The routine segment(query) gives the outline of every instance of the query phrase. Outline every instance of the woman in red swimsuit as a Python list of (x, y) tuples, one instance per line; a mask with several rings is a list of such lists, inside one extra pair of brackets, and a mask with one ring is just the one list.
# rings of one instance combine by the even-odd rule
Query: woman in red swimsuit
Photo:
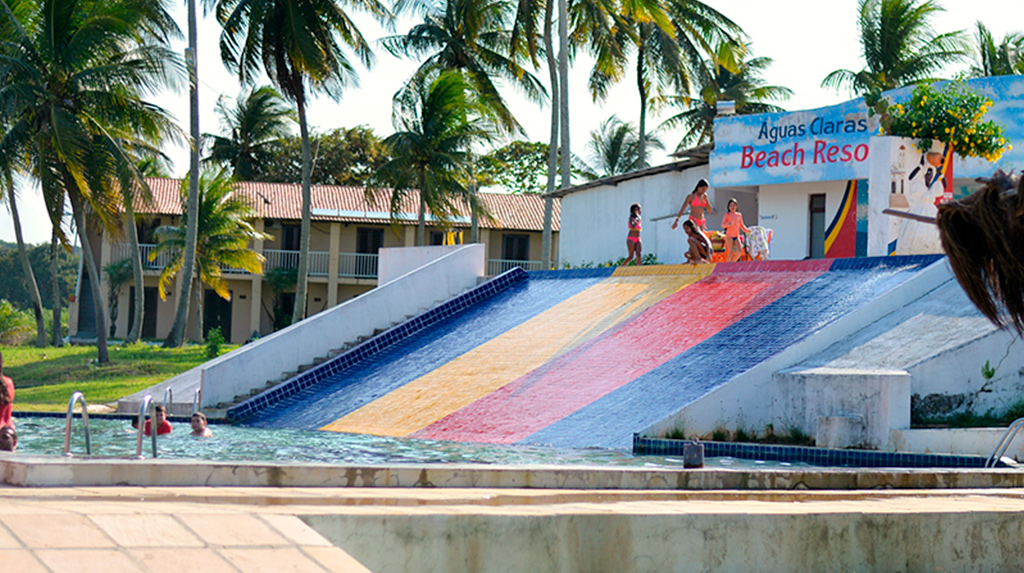
[(635, 265), (642, 265), (642, 248), (640, 234), (642, 226), (641, 215), (641, 208), (639, 204), (633, 204), (630, 208), (630, 215), (628, 223), (627, 248), (627, 257), (622, 266), (628, 265), (635, 256)]
[(702, 179), (698, 181), (694, 190), (687, 196), (674, 221), (671, 227), (674, 231), (677, 227), (680, 219), (689, 206), (690, 212), (689, 220), (694, 222), (696, 226), (706, 232), (707, 231), (706, 220), (706, 214), (713, 213), (713, 208), (707, 196), (707, 192), (709, 185), (708, 180)]
[(725, 242), (726, 252), (726, 262), (736, 262), (742, 257), (743, 245), (740, 233), (741, 230), (746, 233), (750, 232), (743, 222), (742, 214), (738, 212), (738, 202), (734, 199), (730, 199), (727, 205), (727, 213), (724, 215), (722, 225), (726, 232), (726, 238)]

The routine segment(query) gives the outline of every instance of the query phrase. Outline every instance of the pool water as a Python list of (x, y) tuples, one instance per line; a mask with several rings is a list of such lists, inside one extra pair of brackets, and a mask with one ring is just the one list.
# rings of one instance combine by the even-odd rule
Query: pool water
[[(479, 463), (513, 465), (538, 464), (565, 465), (605, 465), (643, 467), (683, 467), (682, 457), (635, 456), (625, 451), (602, 449), (564, 449), (549, 447), (433, 441), (293, 429), (273, 429), (217, 424), (210, 425), (214, 438), (197, 438), (189, 435), (191, 429), (187, 422), (175, 422), (173, 434), (158, 437), (158, 458), (194, 459), (218, 461), (309, 462), (349, 465), (362, 464)], [(17, 418), (18, 453), (60, 455), (63, 451), (65, 422), (63, 418), (22, 416)], [(134, 457), (136, 450), (136, 434), (127, 420), (90, 418), (92, 457)], [(724, 457), (705, 459), (707, 467), (729, 467), (744, 468), (765, 467), (765, 463)], [(72, 429), (71, 452), (77, 456), (85, 456), (85, 442), (81, 419), (75, 419)], [(150, 458), (152, 450), (151, 436), (143, 439), (143, 456)], [(773, 464), (769, 467), (786, 467), (799, 464)]]

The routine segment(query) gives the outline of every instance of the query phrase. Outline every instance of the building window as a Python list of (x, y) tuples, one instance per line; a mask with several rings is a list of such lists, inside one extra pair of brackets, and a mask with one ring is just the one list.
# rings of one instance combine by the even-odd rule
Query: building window
[(138, 242), (141, 244), (154, 244), (159, 243), (154, 231), (161, 226), (161, 218), (144, 219), (137, 223), (137, 232)]
[(529, 235), (523, 234), (503, 234), (502, 258), (506, 260), (526, 261), (529, 260)]
[(282, 225), (281, 242), (281, 250), (290, 251), (299, 251), (300, 247), (301, 227), (298, 225)]
[(428, 243), (430, 245), (443, 245), (445, 236), (444, 232), (438, 231), (431, 231)]
[(376, 228), (357, 228), (357, 239), (356, 252), (363, 254), (378, 254), (379, 249), (383, 246), (384, 234), (384, 229)]

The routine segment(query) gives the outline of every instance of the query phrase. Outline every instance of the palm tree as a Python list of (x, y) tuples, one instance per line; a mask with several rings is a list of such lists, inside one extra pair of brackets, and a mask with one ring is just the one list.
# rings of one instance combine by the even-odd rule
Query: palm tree
[[(511, 133), (523, 131), (493, 82), (493, 78), (501, 78), (510, 82), (532, 101), (542, 102), (546, 96), (544, 88), (532, 74), (518, 63), (527, 55), (527, 46), (513, 41), (511, 31), (507, 29), (513, 4), (507, 0), (447, 0), (436, 5), (413, 0), (409, 4), (422, 15), (423, 22), (413, 27), (407, 34), (382, 38), (381, 44), (394, 55), (421, 58), (422, 63), (415, 74), (423, 82), (430, 73), (437, 70), (462, 70), (480, 99), (499, 119), (498, 125)], [(399, 2), (398, 6), (405, 10), (406, 2)]]
[(264, 71), (285, 96), (296, 104), (302, 147), (302, 214), (296, 299), (293, 323), (305, 318), (311, 221), (311, 156), (307, 116), (307, 99), (309, 91), (324, 93), (332, 97), (339, 97), (341, 88), (356, 81), (356, 71), (342, 49), (342, 43), (353, 50), (367, 67), (373, 64), (373, 55), (369, 44), (343, 9), (343, 5), (364, 10), (381, 21), (390, 21), (391, 13), (378, 0), (210, 0), (216, 2), (216, 16), (223, 29), (220, 41), (221, 52), (227, 67), (238, 71), (240, 79), (249, 85)]
[(634, 54), (640, 106), (638, 151), (641, 168), (647, 165), (646, 134), (646, 115), (653, 99), (672, 93), (688, 93), (695, 82), (703, 73), (706, 55), (721, 45), (738, 46), (734, 38), (743, 32), (734, 22), (713, 8), (697, 0), (650, 0), (645, 2), (625, 4), (621, 12), (613, 15), (612, 25), (590, 32), (590, 44), (597, 57), (597, 61), (591, 73), (589, 88), (595, 100), (604, 99), (610, 87), (625, 75), (625, 67)]
[(178, 31), (163, 1), (143, 0), (8, 0), (0, 6), (0, 52), (0, 106), (5, 110), (6, 122), (0, 142), (0, 169), (24, 171), (40, 183), (53, 226), (62, 240), (68, 241), (60, 227), (65, 200), (69, 201), (82, 244), (83, 256), (94, 297), (98, 362), (108, 362), (104, 300), (98, 293), (100, 272), (93, 255), (87, 224), (95, 221), (112, 231), (117, 229), (122, 195), (116, 188), (135, 177), (135, 158), (143, 149), (157, 154), (156, 144), (177, 134), (169, 113), (145, 100), (143, 95), (168, 85), (175, 78), (174, 55), (165, 48), (166, 41)]
[(846, 91), (855, 95), (889, 90), (919, 82), (935, 80), (946, 65), (960, 61), (968, 51), (960, 32), (936, 34), (930, 24), (932, 17), (945, 10), (933, 0), (859, 0), (858, 28), (866, 67), (857, 72), (841, 68), (832, 72), (822, 81), (822, 86)]
[[(258, 274), (262, 273), (264, 257), (248, 248), (250, 241), (271, 238), (253, 227), (251, 221), (257, 214), (248, 202), (234, 193), (231, 179), (223, 172), (206, 171), (200, 176), (198, 216), (196, 222), (197, 238), (195, 260), (194, 285), (188, 290), (195, 294), (197, 309), (199, 332), (203, 335), (201, 285), (206, 284), (225, 300), (230, 300), (230, 294), (221, 268), (228, 267)], [(180, 226), (162, 225), (155, 232), (159, 242), (150, 254), (150, 260), (154, 260), (163, 253), (167, 253), (170, 259), (161, 272), (158, 288), (161, 298), (165, 298), (168, 286), (185, 264), (184, 252), (188, 222), (184, 220)], [(181, 193), (183, 210), (188, 199), (189, 189), (183, 181)]]
[(378, 170), (378, 180), (392, 185), (391, 212), (397, 215), (406, 196), (416, 188), (419, 195), (418, 223), (416, 245), (425, 245), (425, 214), (427, 209), (442, 222), (455, 212), (459, 200), (469, 203), (471, 210), (481, 214), (483, 209), (475, 194), (468, 191), (465, 184), (467, 171), (472, 162), (470, 150), (474, 145), (491, 141), (494, 128), (483, 119), (488, 113), (485, 105), (475, 98), (475, 92), (459, 71), (444, 70), (429, 77), (413, 76), (399, 92), (394, 102), (393, 121), (396, 132), (384, 140), (392, 158)]
[(793, 93), (786, 87), (767, 85), (761, 75), (773, 62), (772, 58), (760, 57), (747, 59), (749, 45), (743, 50), (734, 50), (722, 45), (706, 63), (707, 72), (698, 78), (697, 98), (683, 95), (669, 96), (664, 101), (670, 106), (682, 108), (680, 112), (665, 120), (661, 126), (668, 128), (682, 127), (686, 130), (676, 149), (683, 149), (713, 142), (713, 122), (717, 112), (717, 103), (724, 101), (734, 101), (737, 114), (754, 114), (783, 111), (781, 107), (769, 102), (787, 100)]
[[(639, 135), (636, 126), (622, 121), (617, 116), (612, 115), (595, 130), (591, 132), (591, 139), (588, 144), (588, 149), (591, 154), (591, 171), (601, 173), (600, 177), (604, 177), (621, 174), (640, 169)], [(654, 133), (649, 133), (646, 138), (649, 146), (655, 149), (664, 149), (664, 145), (661, 139)]]
[(34, 317), (36, 322), (37, 334), (36, 347), (45, 347), (47, 340), (42, 301), (24, 242), (19, 214), (17, 207), (13, 181), (13, 178), (8, 171), (5, 176), (8, 203), (12, 217), (16, 241), (25, 281), (32, 299)]
[(1024, 74), (1024, 35), (1019, 32), (1007, 33), (998, 44), (991, 32), (981, 21), (976, 22), (975, 46), (972, 51), (975, 61), (968, 73), (973, 77), (982, 77), (1006, 75)]
[(230, 165), (233, 178), (239, 181), (262, 181), (260, 167), (272, 153), (272, 148), (283, 138), (289, 136), (291, 124), (295, 121), (295, 114), (277, 90), (268, 85), (241, 93), (234, 107), (230, 107), (222, 95), (216, 107), (221, 118), (222, 136), (206, 134), (206, 138), (210, 141), (210, 154), (204, 161)]

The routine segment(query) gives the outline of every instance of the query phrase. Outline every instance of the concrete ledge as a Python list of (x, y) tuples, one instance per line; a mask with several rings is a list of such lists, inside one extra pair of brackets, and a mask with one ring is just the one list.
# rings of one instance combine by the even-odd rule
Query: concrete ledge
[(86, 459), (0, 454), (0, 482), (17, 486), (252, 486), (297, 487), (500, 488), (611, 490), (814, 490), (992, 488), (1024, 487), (1024, 472), (1016, 470), (856, 469), (803, 468), (754, 470), (653, 468), (570, 466), (508, 466), (453, 464), (370, 466), (338, 466), (322, 464), (199, 462), (192, 460), (159, 460)]

